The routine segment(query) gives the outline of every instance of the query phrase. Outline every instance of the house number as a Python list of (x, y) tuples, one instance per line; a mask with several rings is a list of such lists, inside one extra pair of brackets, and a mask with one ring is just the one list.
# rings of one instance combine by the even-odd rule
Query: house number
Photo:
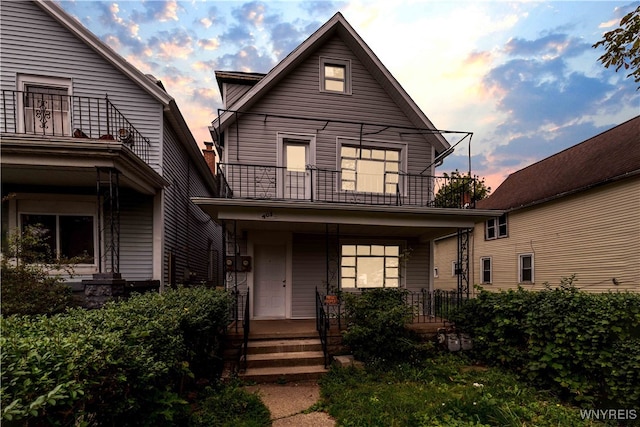
[(263, 219), (266, 219), (274, 216), (273, 213), (274, 212), (267, 212), (261, 215)]

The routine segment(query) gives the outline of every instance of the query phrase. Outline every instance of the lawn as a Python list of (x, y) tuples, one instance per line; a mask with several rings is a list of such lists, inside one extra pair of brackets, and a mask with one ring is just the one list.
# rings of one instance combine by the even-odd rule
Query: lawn
[(406, 364), (361, 368), (332, 368), (321, 384), (322, 408), (338, 420), (339, 426), (564, 426), (592, 426), (605, 424), (582, 420), (578, 408), (568, 406), (546, 392), (534, 390), (521, 382), (512, 374), (496, 368), (484, 368), (469, 366), (465, 359), (454, 355), (445, 354), (425, 361), (419, 368)]

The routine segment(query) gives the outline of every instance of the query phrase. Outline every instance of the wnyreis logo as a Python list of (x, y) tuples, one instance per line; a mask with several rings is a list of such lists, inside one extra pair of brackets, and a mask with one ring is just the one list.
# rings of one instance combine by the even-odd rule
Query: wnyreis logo
[(580, 412), (581, 418), (584, 420), (616, 420), (620, 421), (625, 420), (636, 420), (638, 417), (637, 411), (634, 409), (581, 409)]

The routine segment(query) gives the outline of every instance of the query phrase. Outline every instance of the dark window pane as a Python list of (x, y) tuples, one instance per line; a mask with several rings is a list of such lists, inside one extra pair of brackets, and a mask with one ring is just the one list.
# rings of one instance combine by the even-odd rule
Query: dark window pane
[(60, 224), (60, 247), (61, 257), (68, 258), (80, 257), (79, 263), (87, 263), (92, 264), (94, 261), (94, 237), (93, 216), (60, 216), (59, 220)]
[(42, 262), (51, 261), (56, 255), (56, 215), (26, 214), (21, 214), (21, 220), (23, 233), (29, 231), (29, 235), (27, 239), (23, 240), (22, 257), (26, 262)]

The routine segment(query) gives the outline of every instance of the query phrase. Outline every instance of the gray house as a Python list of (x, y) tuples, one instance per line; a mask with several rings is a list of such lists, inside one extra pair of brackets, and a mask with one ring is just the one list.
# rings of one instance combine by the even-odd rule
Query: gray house
[(496, 215), (475, 209), (469, 194), (449, 194), (447, 204), (437, 202), (435, 195), (450, 182), (434, 176), (436, 161), (448, 152), (450, 145), (341, 14), (336, 14), (267, 74), (218, 71), (216, 75), (225, 106), (210, 128), (221, 161), (218, 167), (219, 193), (214, 197), (192, 199), (224, 229), (227, 288), (249, 293), (251, 319), (302, 319), (315, 317), (316, 287), (319, 295), (339, 290), (351, 292), (380, 287), (403, 287), (418, 294), (432, 291), (433, 238), (473, 227), (474, 223)]
[(221, 228), (189, 200), (193, 196), (211, 197), (216, 195), (215, 178), (173, 99), (156, 79), (137, 70), (53, 2), (35, 1), (9, 1), (1, 4), (0, 49), (2, 53), (0, 115), (2, 183), (2, 234), (37, 224), (47, 229), (47, 243), (54, 254), (67, 257), (83, 257), (69, 283), (118, 280), (153, 285), (192, 282), (218, 283), (219, 279)]

